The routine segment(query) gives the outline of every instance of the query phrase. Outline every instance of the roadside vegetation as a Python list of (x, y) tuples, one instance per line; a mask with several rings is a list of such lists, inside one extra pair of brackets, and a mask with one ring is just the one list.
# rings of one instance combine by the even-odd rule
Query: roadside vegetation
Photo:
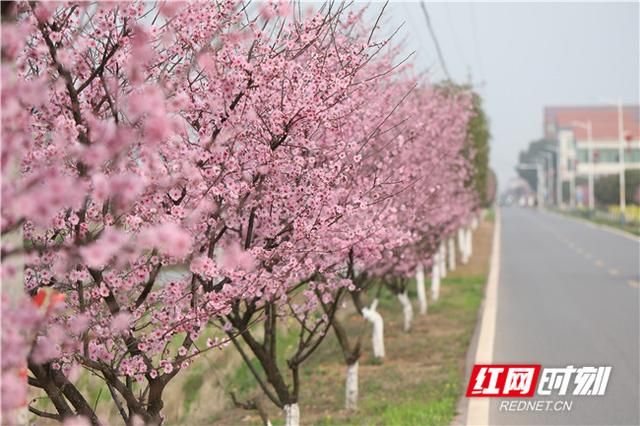
[(597, 210), (592, 212), (586, 209), (577, 209), (570, 211), (564, 211), (558, 210), (558, 212), (588, 220), (594, 223), (611, 227), (640, 237), (640, 206), (636, 205), (631, 205), (626, 207), (624, 221), (620, 213), (620, 208), (616, 206), (610, 206), (605, 210)]

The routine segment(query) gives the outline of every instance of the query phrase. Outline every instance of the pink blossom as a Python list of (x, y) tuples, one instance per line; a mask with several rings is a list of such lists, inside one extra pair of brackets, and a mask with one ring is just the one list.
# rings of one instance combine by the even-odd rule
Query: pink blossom
[(131, 315), (126, 312), (121, 312), (114, 316), (111, 325), (111, 329), (116, 333), (118, 333), (129, 329), (130, 321), (131, 323)]
[(222, 258), (222, 262), (223, 266), (227, 269), (233, 269), (237, 268), (244, 271), (251, 271), (254, 267), (254, 259), (252, 255), (247, 251), (242, 250), (239, 245), (233, 244), (226, 248), (223, 252)]
[(102, 284), (101, 284), (99, 288), (99, 295), (105, 298), (109, 296), (110, 292), (110, 291), (106, 285)]
[(2, 376), (2, 380), (0, 384), (0, 390), (2, 410), (4, 412), (26, 405), (27, 401), (27, 393), (26, 378), (7, 372), (3, 372)]
[(37, 340), (31, 355), (31, 357), (35, 363), (44, 363), (59, 356), (60, 352), (57, 346), (49, 337), (45, 336), (40, 336)]
[(142, 245), (149, 247), (155, 247), (162, 253), (166, 255), (181, 258), (185, 257), (191, 249), (192, 241), (191, 235), (174, 223), (168, 222), (163, 224), (147, 228), (140, 235), (140, 241)]
[(88, 246), (80, 248), (80, 252), (84, 260), (88, 266), (95, 268), (103, 266), (118, 252), (127, 241), (127, 236), (112, 227), (107, 227), (96, 242)]
[(49, 38), (50, 38), (52, 42), (57, 43), (61, 41), (61, 34), (58, 32), (52, 32), (49, 34)]
[(200, 256), (193, 259), (190, 266), (190, 271), (197, 274), (202, 275), (208, 278), (212, 278), (218, 275), (219, 271), (215, 263), (211, 258), (204, 256)]

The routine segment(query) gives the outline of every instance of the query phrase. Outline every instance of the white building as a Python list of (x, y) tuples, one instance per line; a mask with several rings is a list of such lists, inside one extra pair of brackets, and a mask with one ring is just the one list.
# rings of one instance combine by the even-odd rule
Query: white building
[[(571, 107), (546, 107), (544, 123), (546, 139), (556, 139), (558, 143), (560, 181), (570, 188), (571, 200), (575, 200), (575, 183), (578, 178), (587, 178), (592, 172), (595, 180), (601, 176), (619, 174), (622, 166), (620, 159), (621, 144), (620, 140), (618, 107), (614, 106), (589, 106)], [(622, 151), (624, 155), (624, 170), (640, 169), (640, 106), (623, 106), (622, 111)], [(591, 149), (593, 164), (589, 159)]]

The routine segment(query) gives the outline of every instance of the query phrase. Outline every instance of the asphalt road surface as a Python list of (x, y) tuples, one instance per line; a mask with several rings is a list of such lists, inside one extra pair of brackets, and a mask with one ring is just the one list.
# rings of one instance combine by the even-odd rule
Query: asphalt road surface
[(502, 244), (493, 363), (514, 364), (540, 364), (544, 367), (612, 366), (605, 396), (567, 396), (535, 397), (543, 401), (553, 400), (572, 401), (571, 411), (501, 411), (498, 398), (490, 400), (490, 425), (640, 425), (640, 419), (640, 244), (632, 239), (551, 213), (516, 207), (508, 207), (501, 210)]

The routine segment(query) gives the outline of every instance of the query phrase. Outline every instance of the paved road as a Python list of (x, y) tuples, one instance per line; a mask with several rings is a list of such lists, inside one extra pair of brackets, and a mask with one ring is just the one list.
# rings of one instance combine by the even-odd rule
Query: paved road
[(640, 244), (636, 241), (553, 214), (515, 207), (502, 208), (502, 244), (493, 363), (533, 363), (548, 367), (611, 365), (612, 369), (605, 397), (582, 397), (566, 396), (563, 400), (574, 400), (571, 412), (507, 412), (499, 410), (499, 400), (491, 400), (490, 425), (640, 425)]

